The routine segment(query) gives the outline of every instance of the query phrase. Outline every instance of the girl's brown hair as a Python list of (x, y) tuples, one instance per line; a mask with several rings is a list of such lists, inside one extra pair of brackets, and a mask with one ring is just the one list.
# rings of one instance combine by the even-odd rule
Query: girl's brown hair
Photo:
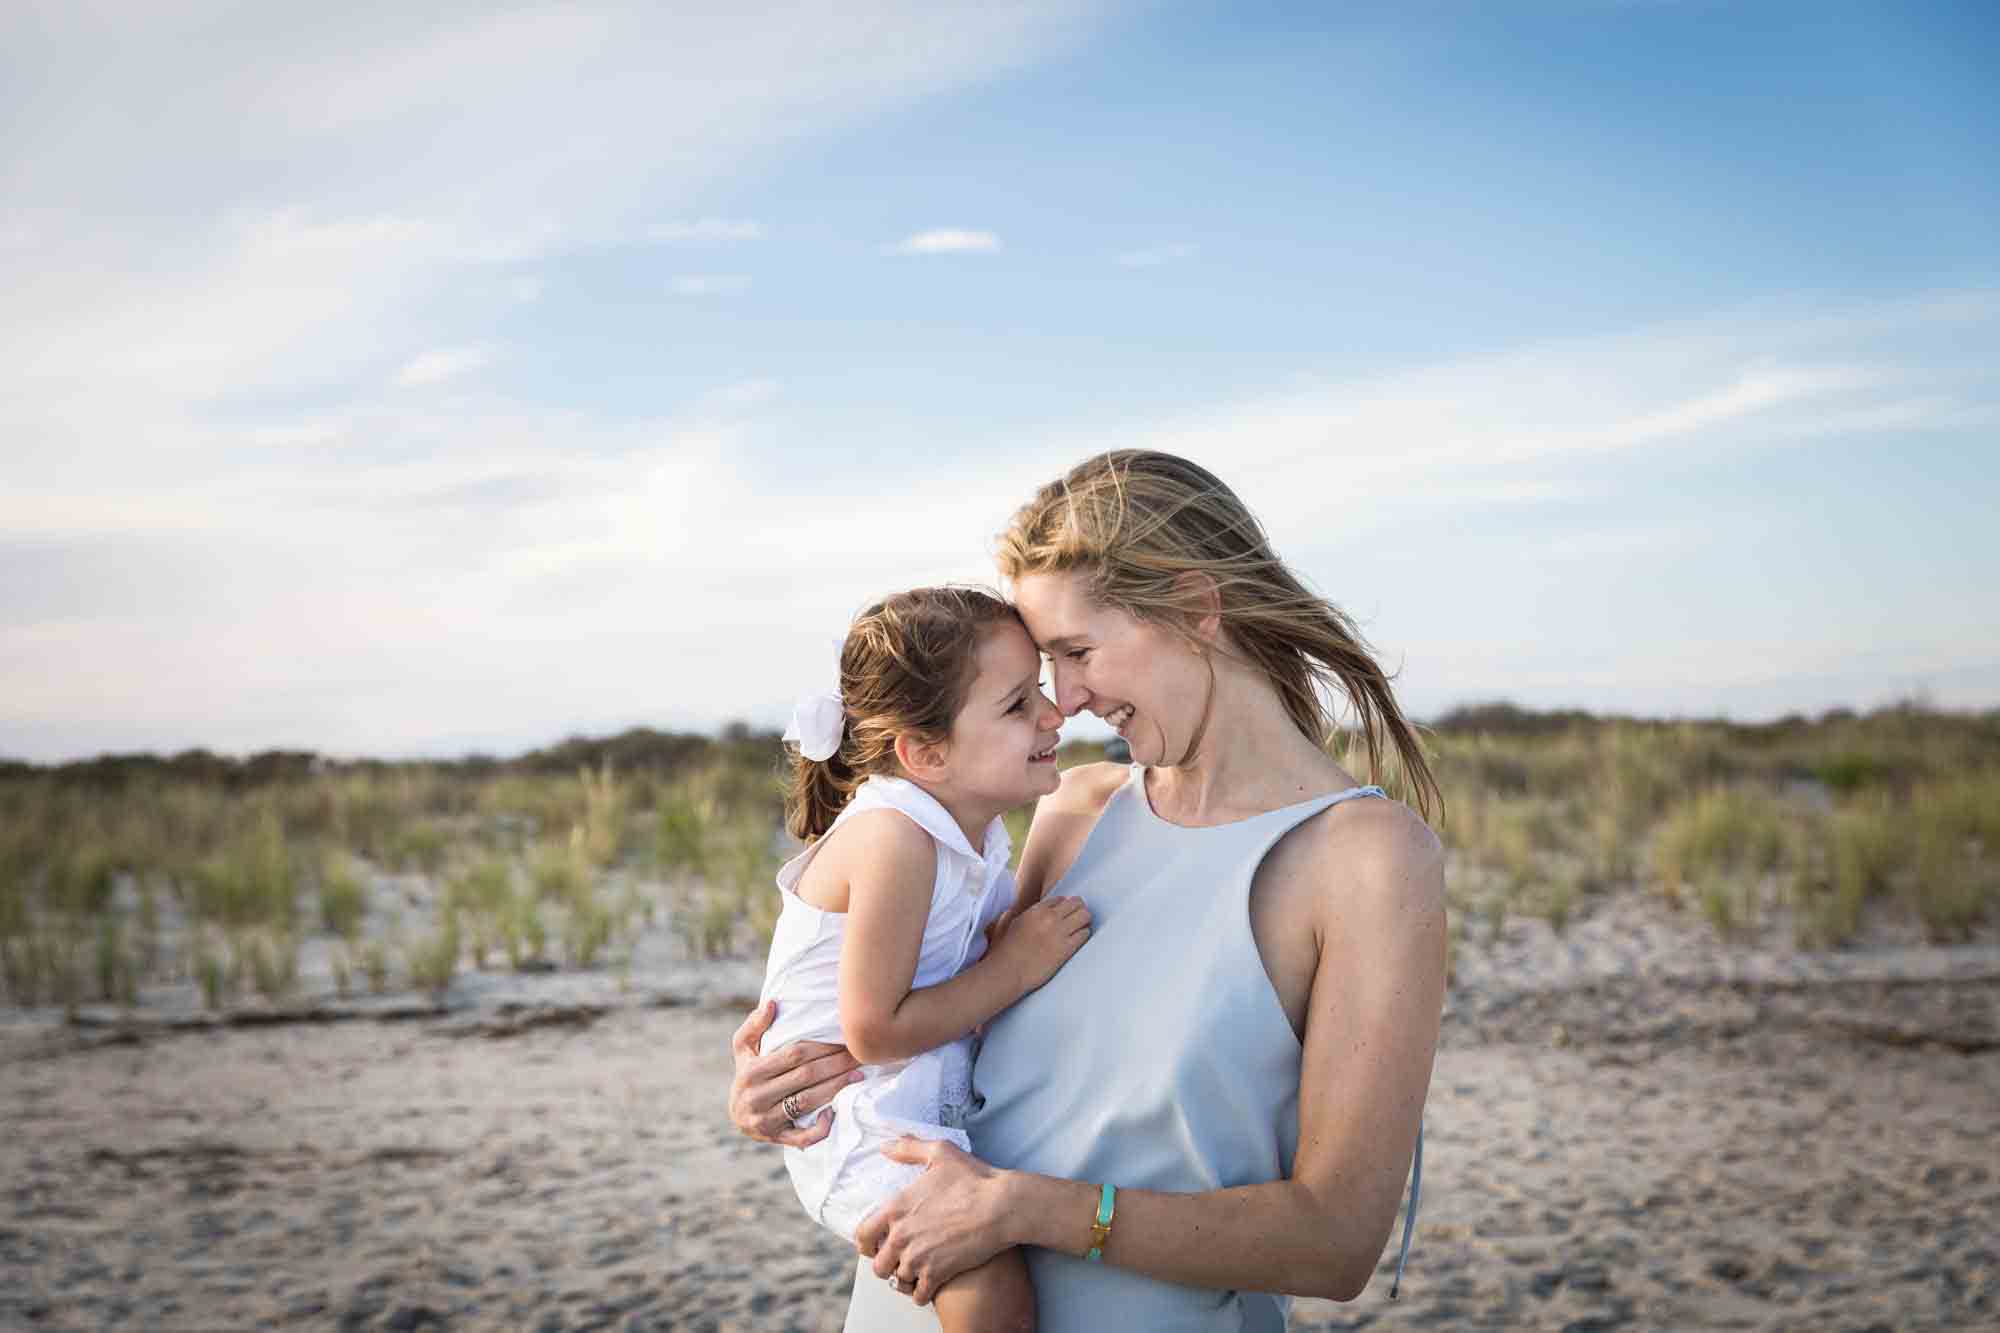
[(838, 752), (825, 761), (809, 760), (790, 746), (792, 775), (786, 803), (786, 827), (794, 836), (808, 841), (824, 834), (867, 776), (899, 774), (894, 745), (901, 734), (934, 744), (945, 741), (976, 672), (976, 653), (987, 626), (1018, 618), (1010, 605), (990, 592), (968, 587), (928, 587), (895, 594), (865, 609), (849, 627), (840, 655), (840, 692), (846, 723)]
[[(1442, 802), (1415, 729), (1404, 716), (1372, 651), (1349, 616), (1311, 590), (1276, 556), (1259, 522), (1221, 480), (1191, 461), (1154, 451), (1120, 450), (1094, 456), (1042, 488), (1016, 514), (999, 541), (998, 562), (1005, 578), (1032, 573), (1077, 572), (1093, 601), (1194, 639), (1191, 626), (1207, 609), (1205, 584), (1184, 575), (1205, 575), (1218, 592), (1227, 645), (1270, 679), (1296, 726), (1316, 744), (1328, 748), (1338, 735), (1332, 693), (1336, 685), (1351, 703), (1366, 744), (1371, 780), (1383, 776), (1384, 742), (1393, 743), (1408, 790), (1427, 819)], [(1199, 745), (1206, 717), (1189, 749)]]

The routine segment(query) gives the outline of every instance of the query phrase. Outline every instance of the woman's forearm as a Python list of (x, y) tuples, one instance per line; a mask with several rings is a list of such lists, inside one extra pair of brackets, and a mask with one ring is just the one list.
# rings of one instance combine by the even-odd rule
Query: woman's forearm
[[(1193, 1193), (1118, 1189), (1112, 1231), (1102, 1261), (1184, 1285), (1279, 1292), (1346, 1300), (1358, 1295), (1372, 1273), (1387, 1233), (1372, 1237), (1358, 1234), (1357, 1219), (1330, 1216), (1307, 1188), (1290, 1180)], [(1101, 1185), (1013, 1171), (1007, 1176), (1007, 1212), (1015, 1244), (1031, 1244), (1080, 1257), (1088, 1251)]]

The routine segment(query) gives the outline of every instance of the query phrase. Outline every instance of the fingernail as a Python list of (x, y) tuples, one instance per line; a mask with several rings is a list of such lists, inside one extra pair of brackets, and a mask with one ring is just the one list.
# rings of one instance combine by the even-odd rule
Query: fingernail
[(853, 1083), (863, 1081), (865, 1077), (865, 1073), (860, 1068), (850, 1072), (846, 1082)]

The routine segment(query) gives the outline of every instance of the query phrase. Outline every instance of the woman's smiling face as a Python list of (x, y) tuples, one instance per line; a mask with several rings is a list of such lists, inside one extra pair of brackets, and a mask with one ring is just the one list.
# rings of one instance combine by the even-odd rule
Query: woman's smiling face
[(1176, 764), (1184, 757), (1200, 721), (1211, 679), (1208, 669), (1188, 641), (1175, 633), (1092, 601), (1079, 574), (1066, 572), (1024, 574), (1015, 581), (1014, 600), (1026, 626), (1052, 665), (1055, 703), (1066, 717), (1086, 710), (1112, 725), (1131, 748), (1133, 761), (1150, 765)]

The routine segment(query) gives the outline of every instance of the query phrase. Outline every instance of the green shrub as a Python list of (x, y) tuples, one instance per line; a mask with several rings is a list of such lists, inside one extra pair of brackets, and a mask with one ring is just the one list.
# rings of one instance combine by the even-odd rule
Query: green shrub
[(367, 891), (355, 872), (352, 857), (343, 850), (331, 850), (323, 857), (318, 885), (320, 916), (325, 929), (344, 940), (352, 941), (358, 937), (367, 912)]
[(564, 920), (563, 943), (565, 956), (572, 966), (591, 967), (613, 936), (613, 915), (592, 897), (572, 904)]
[(689, 794), (678, 790), (669, 794), (660, 806), (656, 820), (654, 861), (660, 873), (667, 876), (683, 873), (698, 875), (705, 871), (704, 813)]
[(1911, 806), (1914, 848), (1910, 888), (1913, 908), (1932, 938), (1941, 942), (1963, 939), (2000, 901), (2000, 774), (1972, 774), (1922, 784), (1913, 792)]
[(443, 828), (432, 820), (420, 820), (398, 827), (389, 845), (387, 859), (391, 865), (400, 870), (417, 870), (427, 874), (436, 872), (444, 865), (449, 849), (449, 840)]
[(1812, 768), (1813, 775), (1830, 790), (1838, 794), (1850, 794), (1865, 786), (1881, 782), (1889, 771), (1887, 766), (1868, 752), (1851, 750), (1833, 754), (1819, 760)]
[(1775, 798), (1753, 791), (1714, 787), (1671, 811), (1654, 839), (1653, 854), (1662, 889), (1669, 901), (1677, 904), (1691, 887), (1700, 893), (1703, 910), (1713, 920), (1732, 913), (1727, 900), (1741, 895), (1708, 887), (1720, 881), (1774, 870), (1784, 858), (1789, 838), (1785, 813)]
[(537, 844), (530, 856), (530, 873), (534, 883), (537, 897), (545, 901), (574, 902), (587, 894), (591, 871), (576, 839), (566, 840), (549, 839)]
[(241, 935), (238, 943), (246, 970), (258, 994), (273, 1002), (286, 998), (295, 991), (298, 977), (298, 937), (287, 931), (258, 930)]
[(386, 991), (388, 976), (388, 957), (386, 947), (378, 940), (371, 940), (362, 945), (360, 951), (360, 962), (368, 983), (371, 994), (380, 995)]
[(405, 962), (412, 987), (429, 993), (436, 999), (442, 999), (457, 971), (462, 941), (456, 913), (446, 910), (440, 912), (437, 927), (427, 936), (407, 948)]

